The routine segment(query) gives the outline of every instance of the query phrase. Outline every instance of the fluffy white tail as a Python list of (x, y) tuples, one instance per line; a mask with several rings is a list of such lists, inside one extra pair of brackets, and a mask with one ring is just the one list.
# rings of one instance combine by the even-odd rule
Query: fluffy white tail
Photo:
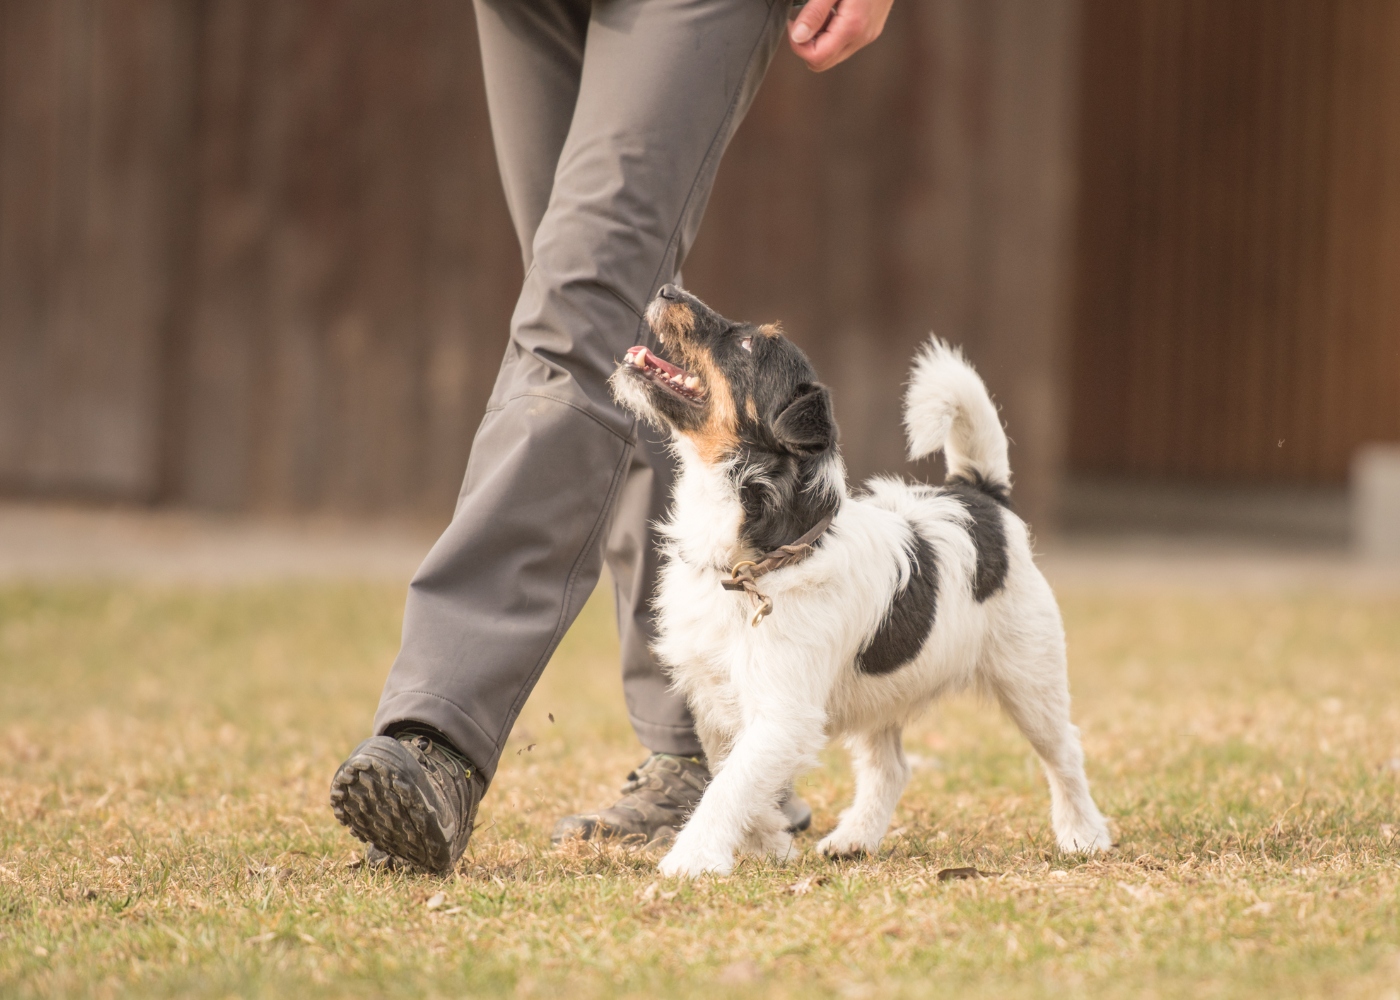
[(911, 461), (943, 450), (948, 476), (978, 480), (1010, 490), (1010, 475), (1007, 438), (997, 412), (980, 377), (963, 356), (961, 351), (934, 337), (917, 354), (905, 397), (904, 420)]

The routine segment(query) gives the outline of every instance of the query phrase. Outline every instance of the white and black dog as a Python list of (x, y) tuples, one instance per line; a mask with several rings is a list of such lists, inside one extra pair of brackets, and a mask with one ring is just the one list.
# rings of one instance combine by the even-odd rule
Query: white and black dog
[(993, 694), (1039, 753), (1050, 783), (1053, 824), (1061, 850), (1092, 852), (1111, 845), (1107, 826), (1089, 792), (1077, 730), (1070, 720), (1064, 633), (1053, 592), (1034, 563), (1026, 525), (1008, 507), (1010, 483), (1006, 435), (983, 383), (958, 351), (932, 339), (916, 359), (904, 406), (911, 459), (943, 451), (949, 477), (942, 488), (878, 477), (854, 496), (847, 487), (829, 395), (805, 355), (775, 327), (730, 322), (678, 287), (666, 286), (645, 314), (668, 360), (642, 346), (632, 349), (611, 380), (616, 399), (640, 417), (671, 434), (680, 465), (656, 606), (660, 629), (655, 651), (691, 706), (714, 779), (659, 868), (666, 876), (731, 872), (738, 852), (787, 856), (793, 844), (778, 802), (797, 773), (814, 765), (827, 739), (842, 737), (853, 753), (855, 801), (818, 848), (832, 857), (877, 851), (910, 774), (900, 737), (909, 719), (942, 694), (973, 687)]

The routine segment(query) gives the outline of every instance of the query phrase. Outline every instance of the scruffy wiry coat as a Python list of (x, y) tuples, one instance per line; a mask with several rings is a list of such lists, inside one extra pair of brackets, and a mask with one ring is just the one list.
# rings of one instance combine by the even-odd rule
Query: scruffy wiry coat
[[(1041, 756), (1050, 782), (1053, 827), (1062, 850), (1095, 851), (1110, 845), (1107, 826), (1089, 793), (1077, 731), (1070, 721), (1063, 629), (1054, 596), (1033, 560), (1026, 526), (1009, 507), (1010, 477), (1005, 433), (980, 378), (957, 351), (933, 339), (917, 357), (904, 408), (911, 458), (944, 451), (949, 480), (938, 488), (878, 477), (858, 496), (847, 489), (827, 388), (820, 385), (808, 360), (776, 327), (731, 323), (679, 288), (665, 287), (646, 313), (667, 357), (635, 347), (612, 379), (617, 399), (645, 419), (670, 431), (680, 463), (657, 603), (660, 636), (654, 649), (691, 706), (714, 779), (660, 867), (664, 874), (728, 873), (739, 851), (787, 857), (792, 845), (778, 802), (796, 773), (812, 766), (828, 738), (842, 737), (853, 753), (856, 799), (818, 849), (833, 857), (877, 850), (909, 775), (900, 737), (906, 722), (942, 694), (974, 686), (995, 696)], [(758, 578), (757, 585), (773, 602), (772, 613), (755, 626), (748, 596), (721, 587), (735, 565), (794, 541), (829, 514), (834, 520), (806, 558)]]

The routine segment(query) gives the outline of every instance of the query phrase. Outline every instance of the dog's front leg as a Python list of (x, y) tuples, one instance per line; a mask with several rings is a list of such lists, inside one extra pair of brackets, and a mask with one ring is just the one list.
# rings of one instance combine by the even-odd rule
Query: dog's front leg
[[(800, 769), (814, 764), (824, 738), (824, 714), (811, 706), (786, 706), (783, 710), (767, 712), (750, 720), (703, 796), (701, 802), (658, 867), (663, 875), (697, 876), (707, 872), (729, 874), (735, 866), (735, 853), (757, 827), (767, 827), (768, 813), (774, 812), (780, 795)], [(780, 853), (770, 832), (763, 837), (776, 853)]]

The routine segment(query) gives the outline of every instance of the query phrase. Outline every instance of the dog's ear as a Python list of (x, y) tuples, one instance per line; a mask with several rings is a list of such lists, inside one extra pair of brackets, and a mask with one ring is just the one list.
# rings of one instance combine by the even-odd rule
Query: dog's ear
[(799, 385), (793, 397), (776, 416), (772, 425), (774, 436), (781, 445), (794, 452), (805, 454), (816, 453), (830, 448), (836, 443), (836, 428), (833, 416), (830, 391), (823, 384), (807, 382)]

